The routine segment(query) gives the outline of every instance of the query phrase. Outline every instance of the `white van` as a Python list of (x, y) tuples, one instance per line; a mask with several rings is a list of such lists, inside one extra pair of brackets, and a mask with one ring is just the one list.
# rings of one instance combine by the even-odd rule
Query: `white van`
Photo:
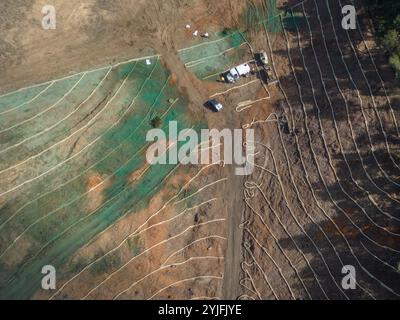
[(248, 76), (246, 75), (250, 74), (251, 70), (250, 66), (246, 63), (241, 65), (240, 65), (233, 68), (226, 74), (226, 78), (228, 82), (233, 83), (238, 80), (241, 76)]

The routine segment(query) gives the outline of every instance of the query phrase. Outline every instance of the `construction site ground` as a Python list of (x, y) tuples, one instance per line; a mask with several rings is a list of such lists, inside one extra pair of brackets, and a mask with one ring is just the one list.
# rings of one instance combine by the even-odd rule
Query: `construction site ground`
[[(344, 30), (341, 25), (341, 0), (238, 1), (184, 0), (53, 1), (57, 12), (57, 30), (41, 29), (41, 9), (46, 3), (41, 0), (1, 2), (0, 42), (0, 298), (31, 299), (398, 299), (400, 292), (400, 178), (399, 128), (400, 94), (385, 55), (375, 42), (373, 26), (361, 0), (354, 2), (358, 10), (356, 30)], [(255, 129), (254, 172), (248, 176), (235, 175), (235, 166), (216, 163), (205, 165), (148, 165), (145, 157), (148, 146), (145, 137), (155, 116), (160, 118), (162, 128), (168, 131), (168, 121), (178, 121), (180, 128)], [(254, 53), (265, 50), (276, 82), (268, 84), (258, 71), (232, 84), (221, 82), (219, 76), (233, 66), (246, 62), (259, 71)], [(57, 271), (57, 289), (48, 291), (41, 288), (41, 267), (54, 264)], [(342, 286), (344, 266), (353, 266), (356, 273), (356, 288), (348, 290)], [(202, 105), (209, 99), (216, 99), (225, 106), (221, 112), (212, 112)], [(255, 12), (263, 14), (260, 20), (253, 20)]]

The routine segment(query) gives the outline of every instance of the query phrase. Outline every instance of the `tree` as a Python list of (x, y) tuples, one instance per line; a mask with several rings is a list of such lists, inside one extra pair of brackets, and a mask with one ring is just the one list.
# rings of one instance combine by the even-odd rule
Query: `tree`
[(392, 67), (395, 69), (396, 73), (396, 77), (399, 78), (400, 74), (400, 54), (395, 54), (391, 56), (389, 61)]
[(383, 43), (387, 50), (391, 53), (395, 52), (399, 47), (399, 35), (397, 31), (393, 29), (390, 29), (385, 35), (383, 41)]
[(398, 32), (400, 32), (400, 13), (394, 20), (393, 24)]
[(155, 116), (151, 121), (150, 123), (153, 128), (159, 128), (161, 125), (162, 121), (160, 117), (159, 116)]
[(367, 0), (371, 16), (372, 16), (375, 21), (375, 25), (378, 32), (378, 37), (380, 38), (380, 42), (389, 53), (389, 62), (396, 72), (396, 77), (400, 80), (400, 0)]

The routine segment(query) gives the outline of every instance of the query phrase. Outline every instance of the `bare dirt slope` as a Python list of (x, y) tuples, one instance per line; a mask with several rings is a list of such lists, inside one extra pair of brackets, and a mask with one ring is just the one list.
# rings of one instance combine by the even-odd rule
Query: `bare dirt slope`
[[(243, 298), (258, 299), (371, 299), (382, 298), (399, 299), (399, 277), (397, 269), (399, 260), (398, 187), (399, 178), (398, 163), (398, 139), (399, 99), (393, 93), (394, 76), (373, 39), (373, 33), (361, 2), (357, 3), (359, 22), (356, 30), (347, 32), (341, 27), (341, 1), (328, 1), (282, 2), (285, 8), (292, 6), (294, 19), (288, 9), (280, 21), (281, 29), (279, 34), (265, 34), (259, 44), (270, 49), (275, 69), (280, 79), (274, 108), (276, 121), (261, 123), (254, 125), (261, 138), (258, 142), (257, 171), (246, 183), (245, 200), (247, 205), (243, 226), (244, 231), (243, 292)], [(347, 266), (354, 267), (357, 284), (353, 291), (342, 287), (342, 267)]]
[(56, 8), (57, 30), (42, 30), (41, 21), (44, 16), (41, 12), (43, 6), (47, 5), (46, 1), (30, 0), (28, 1), (1, 2), (0, 7), (2, 14), (0, 21), (0, 43), (1, 49), (0, 64), (2, 76), (0, 86), (2, 91), (7, 91), (31, 84), (38, 83), (60, 77), (69, 73), (93, 68), (118, 61), (154, 54), (156, 49), (163, 46), (173, 51), (178, 48), (189, 46), (192, 40), (191, 33), (186, 32), (185, 25), (189, 23), (200, 30), (209, 26), (208, 22), (212, 21), (211, 29), (218, 30), (233, 23), (232, 18), (237, 12), (226, 14), (226, 8), (230, 8), (230, 1), (220, 1), (216, 3), (212, 1), (181, 0), (165, 1), (120, 0), (111, 2), (98, 0), (72, 1), (55, 1), (51, 4)]

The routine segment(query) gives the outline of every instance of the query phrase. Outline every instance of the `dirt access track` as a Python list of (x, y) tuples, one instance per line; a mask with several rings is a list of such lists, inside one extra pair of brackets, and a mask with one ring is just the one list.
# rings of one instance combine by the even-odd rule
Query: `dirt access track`
[[(0, 168), (0, 298), (31, 299), (396, 299), (400, 296), (399, 133), (398, 124), (400, 104), (392, 72), (383, 53), (375, 44), (373, 28), (361, 1), (355, 1), (358, 17), (356, 30), (346, 31), (341, 26), (343, 0), (295, 1), (182, 0), (54, 1), (58, 28), (46, 31), (41, 27), (42, 9), (47, 1), (19, 0), (0, 4)], [(236, 176), (233, 166), (214, 163), (207, 165), (149, 165), (144, 157), (149, 144), (144, 139), (156, 115), (162, 129), (168, 130), (168, 121), (176, 120), (180, 128), (255, 129), (254, 172), (248, 176)], [(276, 82), (269, 85), (258, 71), (232, 85), (217, 81), (220, 73), (239, 63), (247, 62), (258, 70), (253, 54), (262, 50), (267, 52)], [(40, 288), (43, 265), (55, 265), (57, 272), (57, 288), (51, 291)], [(212, 96), (226, 106), (222, 112), (213, 113), (202, 106)], [(346, 289), (341, 284), (347, 270), (354, 270), (355, 289)], [(210, 38), (200, 37), (207, 31)]]

